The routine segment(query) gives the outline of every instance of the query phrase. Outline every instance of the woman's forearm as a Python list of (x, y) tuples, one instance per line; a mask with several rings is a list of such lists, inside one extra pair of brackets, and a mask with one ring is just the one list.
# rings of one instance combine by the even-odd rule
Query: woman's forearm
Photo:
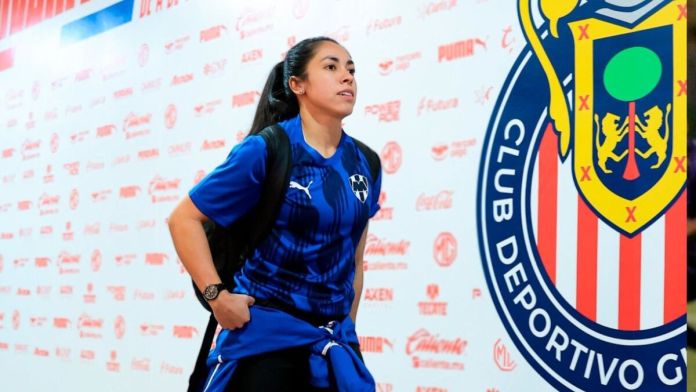
[(202, 292), (207, 285), (221, 282), (213, 263), (205, 232), (200, 221), (191, 218), (179, 216), (174, 213), (170, 218), (168, 223), (171, 237), (178, 256), (184, 266), (196, 284)]

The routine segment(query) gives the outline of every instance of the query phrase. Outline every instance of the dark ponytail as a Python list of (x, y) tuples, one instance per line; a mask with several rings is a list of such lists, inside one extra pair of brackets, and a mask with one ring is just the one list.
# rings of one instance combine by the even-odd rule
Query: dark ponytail
[(253, 135), (258, 133), (266, 127), (293, 117), (299, 113), (299, 105), (296, 95), (290, 90), (289, 81), (292, 75), (302, 80), (306, 80), (306, 71), (307, 65), (314, 55), (317, 47), (321, 42), (327, 41), (339, 44), (334, 39), (321, 36), (302, 40), (291, 48), (284, 59), (273, 67), (268, 77), (260, 97), (249, 134)]

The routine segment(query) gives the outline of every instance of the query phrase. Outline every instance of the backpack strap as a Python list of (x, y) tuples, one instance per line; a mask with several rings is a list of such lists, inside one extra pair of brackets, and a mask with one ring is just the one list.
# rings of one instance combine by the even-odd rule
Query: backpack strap
[(353, 138), (353, 140), (366, 159), (370, 168), (370, 173), (373, 184), (377, 179), (381, 170), (381, 163), (379, 155), (364, 143), (357, 139)]
[(259, 135), (263, 137), (267, 146), (266, 175), (258, 204), (254, 212), (255, 218), (251, 224), (248, 244), (242, 256), (249, 257), (251, 253), (270, 232), (281, 207), (288, 186), (291, 170), (291, 145), (286, 132), (280, 125), (275, 124), (260, 130)]

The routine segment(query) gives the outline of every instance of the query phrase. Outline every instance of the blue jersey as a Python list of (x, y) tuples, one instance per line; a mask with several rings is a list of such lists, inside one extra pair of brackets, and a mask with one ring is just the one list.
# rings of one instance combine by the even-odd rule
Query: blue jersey
[[(372, 179), (367, 160), (350, 136), (343, 132), (335, 153), (327, 159), (306, 143), (303, 136), (300, 115), (280, 123), (289, 138), (292, 151), (292, 164), (289, 185), (277, 218), (268, 237), (263, 240), (235, 277), (236, 287), (235, 292), (247, 294), (260, 299), (273, 299), (286, 303), (301, 311), (324, 316), (344, 316), (349, 313), (354, 296), (353, 281), (355, 274), (355, 251), (367, 222), (379, 209), (378, 200), (381, 184), (381, 174)], [(202, 213), (217, 223), (227, 227), (255, 206), (258, 201), (265, 176), (266, 146), (263, 138), (259, 135), (248, 137), (232, 150), (225, 161), (211, 172), (189, 192), (189, 196)]]

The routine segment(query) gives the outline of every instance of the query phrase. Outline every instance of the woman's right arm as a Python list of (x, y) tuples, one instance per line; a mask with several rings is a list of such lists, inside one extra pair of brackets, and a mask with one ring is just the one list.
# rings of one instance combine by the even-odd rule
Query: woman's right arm
[[(169, 216), (168, 224), (173, 243), (180, 260), (201, 292), (209, 285), (222, 282), (213, 263), (205, 232), (202, 225), (208, 218), (201, 212), (187, 194)], [(222, 290), (217, 298), (209, 302), (215, 317), (223, 328), (230, 329), (240, 328), (250, 320), (249, 307), (255, 302), (252, 297), (241, 294), (233, 294), (226, 290)]]

